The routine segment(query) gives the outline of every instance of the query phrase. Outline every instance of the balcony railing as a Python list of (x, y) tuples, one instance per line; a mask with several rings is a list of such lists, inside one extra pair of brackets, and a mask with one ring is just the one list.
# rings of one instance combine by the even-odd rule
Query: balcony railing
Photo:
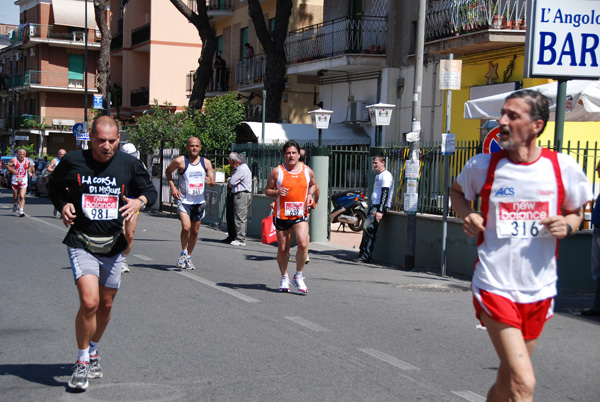
[[(69, 78), (69, 73), (67, 72), (63, 73), (31, 70), (23, 74), (17, 74), (13, 76), (7, 76), (6, 79), (7, 88), (21, 87), (26, 86), (39, 86), (60, 88), (73, 89), (83, 89), (85, 84), (84, 82), (84, 78), (78, 79)], [(97, 81), (97, 76), (93, 74), (88, 74), (88, 88), (96, 88)]]
[(266, 57), (263, 53), (250, 59), (245, 59), (236, 63), (235, 81), (238, 86), (247, 86), (257, 84), (263, 82), (266, 68)]
[(359, 19), (340, 18), (297, 30), (289, 33), (285, 43), (287, 63), (296, 63), (346, 54), (385, 54), (387, 43), (387, 17), (365, 16)]
[(145, 87), (138, 88), (140, 89), (131, 91), (130, 96), (130, 106), (132, 107), (145, 106), (149, 105), (149, 89)]
[[(233, 8), (231, 0), (206, 0), (207, 11), (224, 10), (232, 10)], [(187, 3), (188, 6), (192, 11), (197, 12), (197, 0), (188, 0)]]
[(123, 48), (123, 33), (121, 32), (112, 37), (111, 42), (111, 52), (119, 50)]
[[(76, 42), (84, 42), (85, 38), (85, 29), (79, 28), (74, 29), (66, 26), (58, 25), (32, 24), (30, 23), (21, 28), (25, 38), (30, 39), (36, 38), (41, 39), (49, 39)], [(88, 42), (99, 42), (101, 39), (99, 30), (94, 31), (96, 32), (88, 35)]]
[(526, 29), (526, 12), (527, 0), (433, 0), (428, 3), (426, 19), (426, 42), (476, 31), (492, 29)]
[(131, 42), (132, 46), (134, 46), (150, 41), (150, 24), (146, 24), (146, 25), (140, 27), (132, 30), (131, 33)]
[[(207, 92), (227, 92), (229, 89), (229, 83), (230, 69), (223, 69), (221, 70), (213, 71), (210, 82), (207, 88)], [(193, 83), (195, 71), (193, 70), (187, 74), (186, 79), (186, 89), (188, 93), (191, 93), (193, 89), (194, 81)]]

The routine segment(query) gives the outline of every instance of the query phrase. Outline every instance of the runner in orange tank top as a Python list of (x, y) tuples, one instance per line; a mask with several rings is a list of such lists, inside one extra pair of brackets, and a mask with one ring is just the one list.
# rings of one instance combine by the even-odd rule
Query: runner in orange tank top
[(314, 173), (309, 167), (298, 161), (300, 148), (296, 141), (288, 141), (283, 145), (284, 163), (272, 170), (265, 190), (265, 194), (276, 199), (274, 223), (277, 229), (278, 247), (277, 260), (282, 277), (279, 290), (283, 292), (289, 291), (289, 277), (287, 273), (288, 258), (287, 256), (288, 244), (291, 240), (291, 232), (295, 235), (297, 244), (296, 265), (296, 272), (292, 282), (300, 294), (306, 294), (308, 291), (304, 281), (303, 271), (308, 249), (308, 229), (307, 214), (308, 208), (316, 202), (314, 198), (317, 190), (317, 185)]

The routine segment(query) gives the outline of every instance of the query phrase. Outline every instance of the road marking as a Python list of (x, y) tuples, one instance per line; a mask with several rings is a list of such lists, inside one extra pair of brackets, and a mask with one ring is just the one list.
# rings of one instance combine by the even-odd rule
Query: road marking
[(400, 360), (392, 356), (386, 354), (375, 349), (369, 348), (359, 349), (359, 350), (374, 357), (390, 364), (403, 370), (420, 370), (420, 369), (407, 363)]
[[(42, 223), (51, 227), (55, 229), (60, 229), (64, 231), (65, 232), (66, 232), (70, 229), (62, 225), (56, 225), (46, 221), (46, 220), (38, 218), (33, 217), (29, 215), (26, 215), (28, 218), (37, 222)], [(55, 221), (62, 223), (62, 219), (58, 220), (54, 217)]]
[(471, 402), (485, 402), (486, 398), (475, 393), (470, 391), (452, 391), (452, 393), (467, 400)]
[(330, 330), (316, 324), (302, 318), (300, 317), (293, 316), (289, 317), (284, 317), (287, 319), (298, 324), (317, 332), (327, 332)]
[(139, 254), (132, 254), (132, 256), (133, 256), (140, 259), (144, 261), (152, 261), (155, 259)]
[(241, 293), (226, 287), (219, 286), (215, 283), (185, 271), (179, 272), (179, 274), (198, 282), (233, 296), (247, 302), (259, 302), (259, 300), (245, 295)]

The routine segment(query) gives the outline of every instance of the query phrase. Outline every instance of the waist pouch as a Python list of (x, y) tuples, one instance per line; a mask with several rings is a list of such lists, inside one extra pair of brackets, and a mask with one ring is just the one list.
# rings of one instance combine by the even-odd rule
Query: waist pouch
[(108, 236), (88, 235), (78, 230), (74, 229), (77, 236), (84, 244), (85, 249), (93, 253), (102, 254), (106, 254), (110, 252), (117, 241), (121, 233), (120, 231)]

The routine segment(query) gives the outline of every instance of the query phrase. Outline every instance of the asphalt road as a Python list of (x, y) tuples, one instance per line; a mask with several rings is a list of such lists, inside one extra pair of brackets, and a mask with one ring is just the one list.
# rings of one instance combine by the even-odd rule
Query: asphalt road
[[(0, 189), (0, 273), (0, 401), (394, 401), (482, 401), (495, 378), (498, 361), (485, 331), (476, 326), (468, 282), (421, 272), (409, 272), (352, 263), (344, 259), (356, 253), (323, 244), (311, 244), (311, 262), (306, 268), (308, 296), (278, 293), (279, 275), (275, 260), (276, 248), (250, 238), (247, 247), (239, 248), (220, 243), (225, 233), (203, 225), (193, 257), (197, 270), (183, 271), (174, 268), (179, 251), (179, 222), (170, 215), (141, 213), (130, 263), (131, 272), (125, 275), (114, 305), (112, 319), (99, 347), (104, 378), (91, 381), (88, 391), (79, 395), (65, 391), (77, 353), (73, 327), (78, 301), (65, 246), (60, 243), (66, 231), (61, 221), (51, 217), (52, 207), (46, 198), (28, 197), (23, 219), (12, 214), (9, 191)], [(557, 314), (547, 325), (539, 341), (533, 358), (537, 378), (536, 401), (598, 401), (600, 390), (600, 320), (579, 317), (577, 309), (589, 306), (591, 294), (561, 295), (557, 300)]]

